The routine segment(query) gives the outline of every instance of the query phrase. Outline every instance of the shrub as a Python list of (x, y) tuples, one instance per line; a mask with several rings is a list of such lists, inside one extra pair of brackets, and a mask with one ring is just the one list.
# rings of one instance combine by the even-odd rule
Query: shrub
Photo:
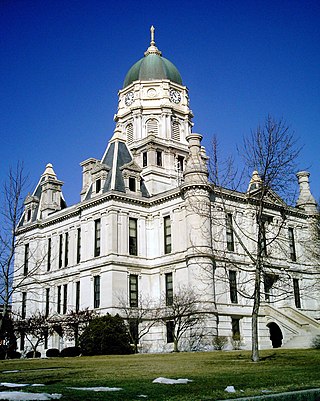
[(243, 340), (240, 334), (236, 334), (231, 337), (231, 343), (234, 350), (240, 350), (243, 344)]
[(318, 335), (313, 339), (312, 344), (312, 348), (319, 349), (320, 349), (320, 335)]
[(55, 348), (50, 348), (52, 349), (48, 349), (46, 352), (46, 356), (49, 357), (58, 357), (60, 356), (60, 352), (59, 350)]
[(72, 347), (67, 347), (61, 350), (60, 355), (62, 357), (76, 357), (81, 355), (82, 351), (80, 347), (75, 347), (76, 346)]
[(34, 351), (29, 351), (28, 353), (27, 351), (26, 358), (39, 358), (41, 357), (41, 353), (38, 351), (35, 352), (35, 356), (34, 353)]
[(215, 350), (222, 350), (228, 343), (228, 337), (226, 336), (222, 336), (216, 335), (218, 336), (214, 336), (212, 343)]
[(21, 353), (17, 351), (12, 351), (8, 352), (8, 355), (7, 355), (9, 359), (20, 359), (21, 357)]
[(84, 355), (95, 355), (118, 354), (129, 354), (134, 353), (130, 344), (130, 338), (123, 320), (119, 315), (113, 316), (107, 313), (107, 315), (95, 318), (91, 321), (80, 337), (80, 344)]

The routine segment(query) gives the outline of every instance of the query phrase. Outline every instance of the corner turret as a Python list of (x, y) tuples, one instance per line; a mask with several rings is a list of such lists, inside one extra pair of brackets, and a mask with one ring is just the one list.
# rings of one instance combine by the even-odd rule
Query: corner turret
[(311, 214), (317, 213), (317, 204), (312, 194), (311, 195), (309, 180), (310, 173), (306, 171), (301, 171), (296, 174), (297, 178), (298, 178), (299, 188), (299, 196), (296, 205), (296, 207), (302, 209)]

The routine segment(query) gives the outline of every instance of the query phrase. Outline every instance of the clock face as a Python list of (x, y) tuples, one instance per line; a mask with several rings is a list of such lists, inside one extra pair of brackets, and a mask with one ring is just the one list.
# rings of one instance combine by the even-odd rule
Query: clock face
[(181, 94), (177, 91), (173, 89), (170, 89), (170, 100), (173, 102), (177, 104), (180, 103), (181, 99)]
[(126, 94), (125, 99), (125, 103), (128, 107), (129, 106), (133, 103), (134, 99), (134, 95), (133, 92), (130, 92)]

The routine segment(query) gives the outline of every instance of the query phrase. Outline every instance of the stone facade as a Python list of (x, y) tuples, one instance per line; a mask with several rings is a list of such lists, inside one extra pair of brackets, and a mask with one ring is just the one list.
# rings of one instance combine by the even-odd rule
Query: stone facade
[[(15, 258), (15, 282), (24, 278), (24, 286), (14, 294), (13, 309), (22, 316), (40, 311), (51, 316), (61, 316), (72, 310), (92, 309), (100, 313), (119, 313), (119, 299), (144, 296), (158, 304), (168, 289), (168, 281), (172, 283), (174, 292), (182, 286), (193, 289), (197, 294), (200, 307), (207, 315), (197, 342), (187, 332), (182, 342), (183, 349), (211, 349), (213, 337), (217, 335), (231, 336), (240, 332), (243, 349), (251, 347), (251, 320), (252, 264), (243, 249), (243, 244), (254, 253), (254, 240), (256, 229), (254, 203), (248, 201), (248, 194), (216, 188), (210, 183), (205, 149), (201, 145), (201, 135), (192, 132), (192, 112), (189, 107), (188, 91), (174, 66), (162, 65), (162, 56), (152, 37), (151, 44), (140, 64), (140, 69), (144, 68), (142, 78), (129, 82), (138, 67), (133, 66), (125, 78), (126, 86), (119, 91), (118, 111), (114, 118), (116, 126), (114, 133), (101, 160), (91, 158), (81, 163), (83, 170), (83, 182), (79, 204), (67, 207), (62, 194), (63, 181), (58, 180), (51, 164), (47, 165), (33, 194), (26, 197), (25, 210), (18, 228), (19, 245)], [(265, 348), (277, 345), (274, 339), (282, 336), (281, 345), (291, 347), (308, 347), (313, 336), (320, 331), (320, 296), (316, 289), (315, 274), (319, 268), (319, 260), (312, 254), (310, 245), (313, 241), (312, 224), (316, 215), (316, 204), (309, 188), (308, 173), (301, 171), (298, 175), (300, 191), (297, 207), (289, 207), (275, 194), (267, 201), (268, 229), (270, 235), (278, 230), (283, 213), (287, 216), (277, 240), (268, 249), (269, 274), (265, 275), (259, 330), (261, 347)], [(147, 352), (172, 351), (172, 344), (167, 342), (166, 325), (158, 324), (141, 341), (141, 350)], [(46, 347), (62, 348), (72, 343), (57, 333), (49, 338)], [(258, 172), (254, 172), (249, 189), (259, 182)], [(235, 233), (237, 227), (241, 228), (241, 242)]]

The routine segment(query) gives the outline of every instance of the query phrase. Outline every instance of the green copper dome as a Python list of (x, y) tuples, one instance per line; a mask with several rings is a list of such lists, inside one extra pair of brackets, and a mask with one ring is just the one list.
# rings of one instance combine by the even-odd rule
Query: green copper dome
[(177, 68), (166, 58), (162, 57), (161, 53), (155, 45), (154, 38), (154, 29), (155, 28), (151, 27), (151, 41), (150, 46), (145, 53), (144, 57), (138, 61), (131, 67), (126, 76), (124, 81), (123, 88), (129, 85), (133, 82), (137, 80), (143, 80), (145, 81), (161, 79), (167, 79), (179, 84), (182, 84), (182, 79), (180, 74)]

